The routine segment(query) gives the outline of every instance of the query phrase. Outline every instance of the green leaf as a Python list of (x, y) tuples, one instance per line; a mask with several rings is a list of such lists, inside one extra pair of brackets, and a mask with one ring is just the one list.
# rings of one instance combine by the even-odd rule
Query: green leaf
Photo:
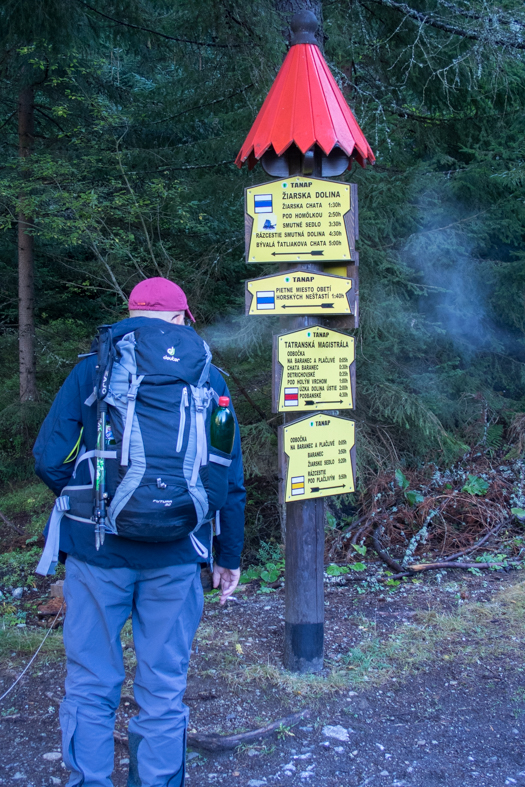
[(490, 484), (486, 481), (478, 476), (469, 474), (467, 483), (463, 486), (462, 491), (475, 495), (482, 496), (486, 494), (489, 488)]
[(257, 566), (250, 566), (246, 571), (241, 574), (240, 581), (241, 584), (245, 584), (259, 578), (261, 575), (262, 568)]
[(337, 520), (335, 516), (330, 512), (327, 512), (326, 517), (327, 524), (326, 525), (327, 529), (332, 530), (336, 529), (337, 527)]
[(359, 562), (357, 563), (351, 564), (351, 568), (356, 571), (362, 571), (366, 569), (366, 565), (363, 563)]
[(395, 478), (399, 486), (404, 490), (409, 486), (409, 482), (406, 477), (400, 469), (395, 470)]
[(338, 566), (334, 564), (330, 564), (326, 569), (326, 573), (330, 576), (338, 576), (343, 575), (349, 573), (349, 568), (345, 566)]
[(276, 582), (279, 578), (280, 574), (279, 570), (275, 567), (268, 570), (266, 569), (262, 570), (260, 576), (263, 581), (267, 583), (271, 583)]
[(367, 549), (366, 546), (362, 545), (352, 544), (352, 546), (357, 553), (365, 557)]
[(418, 492), (411, 490), (405, 490), (405, 497), (409, 504), (413, 506), (420, 503), (424, 501), (424, 496)]
[(515, 508), (511, 508), (511, 512), (517, 519), (521, 521), (525, 520), (525, 509), (517, 507)]

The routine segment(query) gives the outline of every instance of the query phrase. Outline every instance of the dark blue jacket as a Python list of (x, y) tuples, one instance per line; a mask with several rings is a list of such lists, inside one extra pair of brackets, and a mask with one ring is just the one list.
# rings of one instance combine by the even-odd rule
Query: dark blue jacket
[[(96, 356), (92, 355), (82, 360), (72, 371), (61, 388), (42, 426), (33, 450), (36, 461), (35, 472), (56, 495), (67, 485), (73, 472), (74, 462), (65, 462), (78, 440), (82, 429), (82, 441), (88, 451), (96, 448), (97, 421), (95, 405), (89, 406), (84, 403), (93, 391), (95, 379)], [(205, 562), (197, 554), (189, 538), (171, 542), (153, 543), (133, 541), (107, 533), (103, 547), (97, 552), (95, 548), (94, 526), (63, 517), (61, 526), (60, 551), (91, 564), (103, 567), (128, 567), (134, 569), (154, 568), (185, 563)], [(215, 539), (215, 558), (217, 563), (226, 568), (238, 569), (243, 542), (245, 493), (238, 421), (229, 474), (229, 492), (227, 501), (220, 513), (221, 534)], [(230, 396), (226, 383), (217, 369), (211, 366), (210, 383), (219, 396)], [(203, 525), (198, 532), (198, 540), (210, 550), (210, 527)], [(130, 330), (140, 326), (147, 317), (126, 320), (126, 327)]]

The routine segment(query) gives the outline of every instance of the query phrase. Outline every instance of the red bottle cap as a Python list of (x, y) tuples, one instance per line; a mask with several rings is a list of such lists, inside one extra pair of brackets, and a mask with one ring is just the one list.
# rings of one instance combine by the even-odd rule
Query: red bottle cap
[(228, 407), (230, 403), (230, 398), (226, 396), (220, 396), (219, 399), (219, 407)]

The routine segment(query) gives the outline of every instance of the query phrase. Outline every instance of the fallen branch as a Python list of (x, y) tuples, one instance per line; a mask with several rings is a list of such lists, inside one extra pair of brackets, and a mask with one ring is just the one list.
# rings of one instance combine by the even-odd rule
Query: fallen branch
[(7, 525), (13, 529), (20, 535), (24, 536), (25, 532), (14, 523), (10, 520), (0, 511), (0, 519)]
[[(191, 733), (187, 735), (187, 742), (188, 746), (205, 750), (211, 752), (219, 752), (233, 749), (242, 744), (248, 743), (269, 735), (282, 727), (292, 727), (303, 719), (309, 717), (311, 711), (307, 710), (282, 718), (263, 727), (243, 733), (223, 736), (215, 734)], [(114, 739), (119, 742), (124, 744), (128, 744), (128, 737), (116, 731), (114, 733)]]
[(383, 525), (379, 525), (373, 530), (372, 537), (374, 548), (379, 557), (391, 568), (395, 571), (404, 575), (410, 575), (412, 571), (404, 572), (403, 567), (386, 553), (382, 548), (379, 541), (379, 532)]
[(504, 563), (497, 563), (493, 562), (489, 563), (465, 562), (440, 562), (424, 564), (417, 564), (409, 566), (410, 571), (404, 571), (389, 577), (389, 579), (399, 579), (429, 570), (434, 569), (462, 569), (477, 568), (481, 569), (498, 568), (505, 568), (514, 565), (519, 565), (521, 561), (508, 561)]
[(204, 734), (194, 733), (188, 735), (188, 742), (189, 746), (203, 749), (212, 752), (216, 752), (234, 749), (241, 744), (250, 742), (269, 735), (282, 727), (291, 727), (310, 715), (310, 711), (306, 710), (280, 719), (265, 726), (254, 730), (234, 735), (223, 736), (215, 734)]
[(496, 535), (503, 526), (510, 523), (511, 519), (506, 519), (501, 522), (494, 528), (485, 535), (482, 539), (472, 546), (451, 555), (446, 558), (446, 563), (454, 560), (457, 558), (475, 551), (494, 535)]
[(503, 562), (487, 562), (483, 563), (479, 562), (439, 562), (427, 564), (415, 564), (408, 567), (414, 572), (419, 572), (432, 569), (461, 568), (460, 569), (478, 568), (483, 569), (499, 567), (505, 567), (519, 563), (519, 561), (507, 561)]

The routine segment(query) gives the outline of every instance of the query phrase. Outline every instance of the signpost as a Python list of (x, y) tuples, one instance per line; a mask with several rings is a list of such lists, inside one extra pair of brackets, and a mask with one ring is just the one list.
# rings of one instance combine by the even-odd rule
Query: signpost
[(271, 314), (302, 314), (327, 316), (333, 314), (356, 315), (356, 290), (351, 279), (338, 276), (298, 269), (285, 273), (268, 276), (246, 282), (246, 315)]
[(276, 181), (245, 189), (245, 227), (246, 259), (248, 263), (287, 262), (350, 261), (357, 233), (357, 187), (353, 184), (297, 176), (284, 180)]
[(274, 337), (273, 358), (274, 379), (273, 392), (273, 412), (315, 411), (316, 410), (353, 408), (355, 399), (355, 359), (354, 338), (343, 333), (319, 326), (291, 332)]
[(313, 416), (307, 416), (279, 428), (279, 447), (284, 457), (284, 473), (280, 489), (281, 502), (288, 502), (324, 497), (336, 494), (355, 492), (355, 422), (337, 416), (321, 413)]
[(288, 332), (273, 338), (273, 411), (285, 413), (279, 432), (280, 502), (286, 504), (285, 547), (286, 574), (284, 666), (296, 672), (318, 671), (323, 668), (324, 605), (324, 497), (355, 491), (355, 423), (331, 411), (353, 408), (355, 401), (355, 339), (334, 328), (356, 328), (358, 323), (358, 209), (356, 185), (324, 178), (342, 174), (355, 158), (362, 166), (376, 159), (319, 50), (316, 39), (317, 21), (313, 13), (304, 9), (291, 19), (292, 45), (268, 95), (235, 161), (240, 168), (246, 162), (251, 169), (258, 160), (268, 174), (281, 179), (245, 189), (245, 246), (247, 263), (280, 263), (280, 273), (246, 282), (246, 313), (250, 315), (279, 315)]

